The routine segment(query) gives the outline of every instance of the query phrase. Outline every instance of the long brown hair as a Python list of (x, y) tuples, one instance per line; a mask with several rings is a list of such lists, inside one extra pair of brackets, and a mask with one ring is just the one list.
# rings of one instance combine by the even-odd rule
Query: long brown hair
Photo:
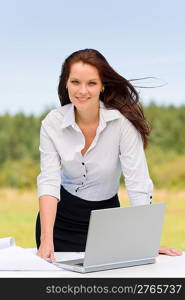
[(100, 94), (100, 99), (104, 104), (107, 109), (116, 109), (120, 111), (135, 127), (140, 133), (142, 137), (143, 143), (145, 149), (147, 147), (148, 139), (151, 129), (149, 123), (144, 114), (142, 106), (139, 100), (139, 94), (129, 80), (126, 79), (115, 71), (109, 64), (103, 55), (98, 51), (94, 49), (84, 49), (72, 53), (71, 55), (66, 58), (62, 66), (62, 68), (58, 88), (58, 93), (61, 105), (63, 106), (67, 104), (71, 103), (66, 86), (70, 71), (70, 68), (73, 63), (81, 61), (84, 63), (89, 64), (97, 68), (104, 87), (104, 92)]

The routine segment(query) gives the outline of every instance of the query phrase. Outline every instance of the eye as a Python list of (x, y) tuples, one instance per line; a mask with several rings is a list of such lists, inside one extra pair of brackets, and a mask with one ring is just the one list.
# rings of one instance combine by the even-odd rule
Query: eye
[(96, 85), (96, 82), (89, 82), (89, 85)]
[(71, 83), (76, 84), (80, 83), (76, 80), (72, 80)]

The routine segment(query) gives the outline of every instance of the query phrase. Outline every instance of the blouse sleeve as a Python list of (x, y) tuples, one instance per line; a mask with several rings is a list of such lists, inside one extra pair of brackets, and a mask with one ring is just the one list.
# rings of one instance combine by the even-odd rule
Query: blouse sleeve
[(130, 121), (125, 118), (123, 124), (121, 128), (120, 151), (120, 160), (126, 188), (129, 200), (132, 205), (141, 205), (150, 204), (152, 201), (153, 183), (149, 175), (149, 173), (142, 141), (141, 135)]
[(37, 177), (38, 197), (42, 196), (43, 195), (50, 195), (56, 197), (59, 202), (60, 198), (60, 194), (61, 176), (61, 160), (53, 142), (47, 132), (47, 126), (44, 126), (43, 120), (42, 123), (40, 131), (40, 144), (39, 148), (40, 152), (40, 167), (41, 171), (39, 175)]

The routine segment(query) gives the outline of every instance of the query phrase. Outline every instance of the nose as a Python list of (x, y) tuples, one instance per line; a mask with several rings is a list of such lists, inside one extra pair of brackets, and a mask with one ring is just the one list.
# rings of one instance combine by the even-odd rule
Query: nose
[(85, 84), (83, 84), (79, 86), (79, 93), (83, 95), (88, 93), (88, 90)]

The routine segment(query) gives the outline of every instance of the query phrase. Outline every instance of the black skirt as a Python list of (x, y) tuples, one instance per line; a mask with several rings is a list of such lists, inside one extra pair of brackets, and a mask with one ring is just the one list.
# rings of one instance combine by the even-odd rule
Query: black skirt
[[(104, 209), (109, 208), (120, 207), (119, 199), (117, 194), (111, 198), (107, 200), (97, 201), (91, 201), (85, 200), (71, 194), (62, 187), (60, 192), (61, 196), (61, 201), (58, 202), (57, 206), (57, 210), (53, 233), (54, 245), (54, 251), (59, 252), (81, 252), (85, 251), (86, 242), (90, 216), (91, 210)], [(40, 217), (38, 212), (36, 223), (36, 240), (37, 248), (39, 248), (40, 242), (40, 236), (41, 232), (40, 225)]]

